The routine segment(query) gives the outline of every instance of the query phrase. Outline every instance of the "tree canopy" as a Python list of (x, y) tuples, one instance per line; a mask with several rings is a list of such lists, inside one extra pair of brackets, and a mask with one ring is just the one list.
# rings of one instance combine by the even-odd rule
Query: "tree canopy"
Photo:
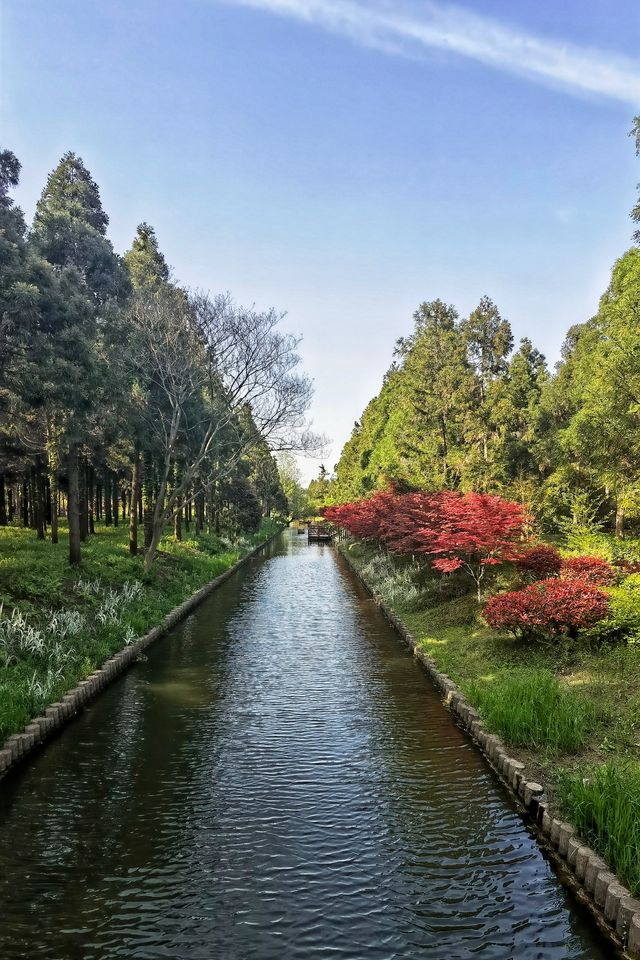
[(138, 553), (138, 522), (143, 523), (145, 568), (151, 568), (161, 538), (171, 527), (179, 540), (185, 525), (235, 537), (256, 528), (263, 513), (287, 510), (287, 502), (273, 451), (311, 449), (317, 442), (304, 419), (311, 399), (311, 383), (300, 370), (297, 338), (282, 331), (283, 315), (275, 310), (258, 311), (237, 305), (230, 296), (190, 292), (174, 282), (152, 225), (140, 223), (128, 253), (119, 257), (107, 236), (108, 220), (97, 185), (81, 158), (68, 151), (49, 177), (38, 202), (30, 232), (10, 195), (19, 181), (20, 163), (9, 150), (0, 153), (0, 402), (4, 414), (0, 437), (0, 523), (22, 523), (57, 541), (59, 516), (68, 519), (70, 563), (80, 562), (82, 541), (94, 532), (96, 521), (129, 523), (131, 553)]

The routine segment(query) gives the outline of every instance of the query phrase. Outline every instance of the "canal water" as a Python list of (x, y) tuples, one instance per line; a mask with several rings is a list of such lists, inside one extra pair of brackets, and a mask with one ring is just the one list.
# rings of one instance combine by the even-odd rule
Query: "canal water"
[(167, 958), (174, 960), (457, 960), (476, 957), (486, 960), (604, 960), (613, 954), (588, 917), (560, 884), (492, 773), (441, 704), (430, 683), (333, 549), (287, 532), (222, 587), (182, 626), (150, 649), (148, 659), (119, 680), (32, 763), (0, 785), (0, 957), (60, 960)]

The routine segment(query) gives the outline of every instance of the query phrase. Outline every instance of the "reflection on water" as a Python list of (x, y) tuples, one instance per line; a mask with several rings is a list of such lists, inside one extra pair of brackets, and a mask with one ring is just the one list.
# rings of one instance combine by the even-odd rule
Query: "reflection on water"
[(612, 952), (563, 889), (481, 759), (441, 705), (429, 683), (331, 549), (289, 534), (222, 587), (180, 628), (150, 650), (149, 659), (116, 683), (29, 767), (0, 787), (0, 954), (1, 958), (229, 960), (393, 960), (416, 960), (608, 958)]

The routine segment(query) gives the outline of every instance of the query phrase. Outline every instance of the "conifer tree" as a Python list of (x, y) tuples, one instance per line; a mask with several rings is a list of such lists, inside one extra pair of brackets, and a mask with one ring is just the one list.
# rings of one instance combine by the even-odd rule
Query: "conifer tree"
[(72, 564), (79, 563), (81, 540), (89, 525), (85, 515), (88, 511), (91, 491), (81, 499), (86, 458), (83, 445), (95, 446), (101, 416), (113, 393), (105, 351), (109, 349), (110, 327), (130, 291), (126, 271), (105, 235), (108, 218), (102, 207), (98, 189), (81, 159), (67, 152), (49, 177), (37, 206), (29, 242), (33, 252), (55, 267), (58, 297), (49, 312), (48, 353), (49, 386), (43, 400), (49, 449), (51, 479), (54, 484), (59, 464), (65, 463), (68, 483), (69, 558)]

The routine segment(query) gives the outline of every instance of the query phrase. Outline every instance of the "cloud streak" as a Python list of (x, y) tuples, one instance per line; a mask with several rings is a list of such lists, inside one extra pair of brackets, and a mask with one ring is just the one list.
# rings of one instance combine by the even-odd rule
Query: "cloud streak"
[(414, 56), (434, 49), (451, 53), (576, 94), (595, 94), (626, 103), (640, 111), (640, 62), (624, 56), (529, 34), (459, 7), (440, 4), (425, 0), (421, 4), (381, 0), (245, 0), (223, 0), (229, 4), (252, 8), (296, 20), (349, 37), (356, 42), (381, 49), (393, 54)]

